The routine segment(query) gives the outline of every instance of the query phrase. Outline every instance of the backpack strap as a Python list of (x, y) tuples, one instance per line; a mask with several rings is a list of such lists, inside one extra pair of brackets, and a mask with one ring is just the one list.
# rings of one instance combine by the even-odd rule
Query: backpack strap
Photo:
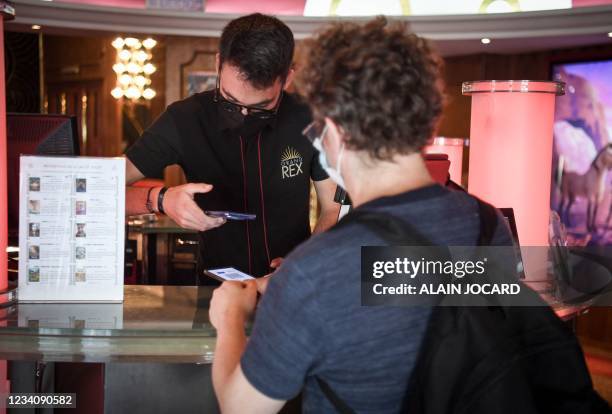
[(355, 411), (346, 404), (333, 390), (328, 383), (318, 376), (316, 376), (317, 383), (326, 397), (332, 404), (339, 414), (355, 414)]

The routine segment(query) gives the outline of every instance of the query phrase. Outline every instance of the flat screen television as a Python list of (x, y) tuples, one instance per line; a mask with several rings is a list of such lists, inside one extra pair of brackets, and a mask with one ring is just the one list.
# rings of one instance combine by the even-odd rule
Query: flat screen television
[(566, 83), (566, 94), (557, 98), (555, 111), (551, 201), (551, 208), (558, 212), (567, 230), (570, 244), (579, 245), (612, 245), (612, 81), (612, 58), (604, 60), (561, 63), (553, 64), (552, 69), (552, 78)]

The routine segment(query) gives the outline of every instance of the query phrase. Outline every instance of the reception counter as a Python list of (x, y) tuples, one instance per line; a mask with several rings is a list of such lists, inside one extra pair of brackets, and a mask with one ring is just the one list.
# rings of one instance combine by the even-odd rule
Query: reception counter
[(125, 287), (125, 303), (111, 304), (33, 304), (23, 303), (1, 310), (3, 317), (0, 323), (0, 359), (10, 360), (9, 375), (12, 392), (66, 392), (77, 393), (77, 409), (71, 409), (70, 413), (148, 413), (187, 412), (213, 413), (218, 411), (211, 380), (211, 365), (215, 342), (215, 331), (209, 322), (208, 309), (213, 287), (133, 285)]
[[(211, 413), (218, 412), (211, 379), (211, 364), (214, 354), (216, 333), (209, 321), (208, 312), (213, 286), (165, 286), (127, 285), (123, 303), (45, 304), (20, 303), (8, 308), (0, 309), (0, 359), (10, 360), (9, 373), (11, 392), (68, 392), (77, 394), (77, 409), (71, 409), (70, 413), (145, 413), (190, 412)], [(570, 304), (557, 303), (554, 307), (560, 317), (571, 322), (575, 316), (604, 298), (609, 304), (611, 292), (607, 288), (604, 294)], [(296, 412), (295, 403), (286, 407), (282, 412)]]
[(21, 303), (6, 310), (5, 326), (0, 329), (0, 359), (28, 359), (58, 362), (150, 362), (173, 363), (211, 363), (215, 341), (215, 331), (208, 321), (208, 309), (213, 287), (125, 285), (125, 303), (51, 304)]

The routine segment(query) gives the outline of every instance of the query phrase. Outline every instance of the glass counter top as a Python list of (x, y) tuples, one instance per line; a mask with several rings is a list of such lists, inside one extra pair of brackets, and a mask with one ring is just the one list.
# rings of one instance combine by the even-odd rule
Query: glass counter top
[(138, 233), (147, 234), (180, 233), (178, 234), (196, 234), (199, 233), (195, 230), (186, 229), (180, 226), (170, 218), (166, 216), (161, 216), (157, 217), (153, 215), (149, 214), (150, 215), (132, 216), (128, 221), (128, 226), (130, 231)]
[(0, 359), (98, 362), (131, 361), (210, 363), (213, 355), (216, 333), (208, 318), (209, 303), (214, 287), (206, 286), (162, 286), (128, 285), (125, 289), (124, 303), (22, 303), (0, 310)]
[[(216, 340), (216, 331), (210, 323), (208, 315), (210, 301), (214, 286), (170, 286), (126, 285), (123, 303), (20, 303), (0, 310), (0, 359), (81, 362), (145, 362), (168, 363), (212, 363)], [(612, 304), (612, 291), (605, 289), (605, 291), (586, 300), (578, 300), (571, 303), (553, 303), (553, 308), (561, 319), (571, 319), (592, 306)]]

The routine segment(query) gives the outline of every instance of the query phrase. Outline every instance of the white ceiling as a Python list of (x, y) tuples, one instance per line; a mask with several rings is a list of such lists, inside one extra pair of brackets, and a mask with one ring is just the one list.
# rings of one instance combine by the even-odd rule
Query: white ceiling
[[(503, 14), (440, 16), (415, 16), (398, 18), (408, 22), (416, 33), (434, 40), (441, 54), (447, 56), (480, 53), (514, 53), (612, 43), (612, 39), (606, 35), (612, 31), (612, 5), (571, 9)], [(99, 32), (201, 36), (218, 36), (226, 23), (236, 15), (200, 14), (150, 10), (100, 7), (35, 0), (17, 0), (15, 4), (17, 15), (15, 20), (6, 24), (7, 30), (28, 30), (32, 24), (41, 25), (46, 33), (82, 34)], [(368, 18), (331, 18), (292, 16), (282, 16), (283, 20), (290, 26), (297, 38), (304, 38), (309, 36), (325, 23), (334, 20), (368, 20)], [(479, 41), (483, 36), (492, 39), (491, 45), (484, 45)]]

